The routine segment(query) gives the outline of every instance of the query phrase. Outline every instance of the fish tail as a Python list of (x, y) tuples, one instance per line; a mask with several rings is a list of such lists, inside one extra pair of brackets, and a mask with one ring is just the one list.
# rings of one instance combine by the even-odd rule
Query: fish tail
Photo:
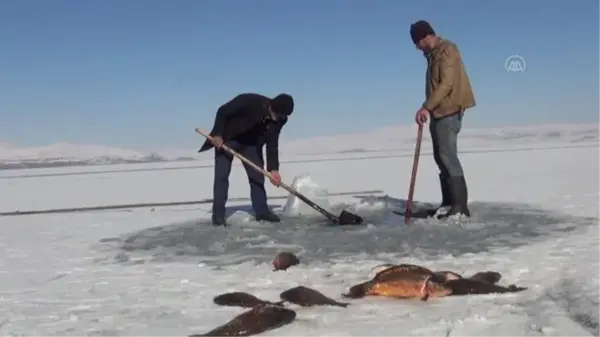
[(341, 302), (337, 302), (337, 301), (332, 304), (335, 306), (343, 307), (345, 308), (349, 306), (351, 304), (349, 303)]
[(529, 289), (526, 287), (521, 287), (514, 285), (516, 284), (512, 284), (507, 287), (507, 288), (509, 291), (510, 292), (518, 292), (523, 291)]

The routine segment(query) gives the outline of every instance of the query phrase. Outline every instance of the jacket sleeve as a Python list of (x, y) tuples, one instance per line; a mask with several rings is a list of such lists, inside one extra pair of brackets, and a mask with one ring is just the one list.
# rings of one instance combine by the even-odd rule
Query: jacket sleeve
[(270, 172), (279, 170), (279, 139), (282, 128), (287, 123), (287, 119), (282, 122), (277, 124), (275, 130), (271, 130), (268, 134), (266, 142), (266, 151), (267, 161), (266, 170)]
[(440, 61), (440, 82), (436, 89), (433, 91), (423, 104), (422, 107), (431, 112), (435, 110), (446, 96), (450, 93), (455, 80), (454, 75), (456, 72), (456, 68), (459, 67), (459, 53), (455, 45), (451, 44), (447, 44), (442, 52)]
[(227, 118), (238, 113), (246, 103), (247, 105), (248, 97), (242, 94), (235, 97), (226, 103), (220, 106), (217, 111), (212, 136), (222, 136), (224, 131), (225, 123)]

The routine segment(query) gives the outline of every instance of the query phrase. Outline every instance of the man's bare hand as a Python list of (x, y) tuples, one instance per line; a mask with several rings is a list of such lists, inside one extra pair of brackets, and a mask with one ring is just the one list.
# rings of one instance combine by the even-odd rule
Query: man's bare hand
[(415, 115), (415, 122), (420, 125), (421, 125), (427, 122), (429, 113), (426, 109), (422, 108), (418, 110)]
[(219, 149), (222, 147), (223, 143), (224, 142), (222, 137), (220, 136), (213, 136), (212, 138), (212, 142), (215, 147)]
[(278, 171), (270, 171), (272, 179), (270, 179), (272, 184), (278, 187), (280, 186), (281, 182), (281, 177)]

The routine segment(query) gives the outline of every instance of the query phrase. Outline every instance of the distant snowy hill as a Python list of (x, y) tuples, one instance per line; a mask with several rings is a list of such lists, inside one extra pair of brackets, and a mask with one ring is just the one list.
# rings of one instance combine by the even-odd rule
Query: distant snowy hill
[[(64, 143), (58, 143), (46, 146), (24, 148), (0, 142), (0, 169), (7, 169), (116, 164), (198, 160), (212, 158), (212, 152), (201, 154), (196, 153), (197, 148), (183, 149), (165, 149), (149, 152), (98, 145), (80, 145)], [(460, 146), (462, 150), (473, 149), (484, 149), (500, 140), (504, 141), (507, 148), (525, 148), (533, 144), (555, 145), (560, 146), (567, 144), (598, 144), (599, 136), (599, 126), (595, 123), (589, 124), (517, 126), (511, 127), (470, 129), (466, 128), (461, 131)], [(378, 148), (380, 152), (402, 151), (414, 151), (417, 126), (393, 126), (357, 134), (345, 134), (284, 141), (281, 144), (282, 159), (300, 155), (319, 155), (351, 153), (365, 153), (374, 151), (366, 149)], [(423, 148), (430, 150), (430, 138), (427, 128), (423, 136)], [(378, 144), (372, 144), (373, 139), (377, 140)]]
[(142, 152), (134, 150), (98, 145), (80, 145), (65, 143), (58, 143), (46, 146), (24, 148), (16, 147), (6, 143), (0, 143), (0, 169), (33, 168), (90, 165), (100, 165), (134, 163), (145, 163), (167, 161), (174, 161), (195, 160), (196, 151), (194, 149), (186, 150), (166, 150), (155, 152)]
[[(459, 150), (476, 149), (483, 149), (498, 146), (498, 141), (502, 141), (507, 148), (526, 148), (535, 145), (554, 146), (561, 146), (567, 144), (598, 143), (599, 137), (599, 126), (596, 122), (592, 124), (555, 124), (524, 126), (517, 126), (490, 128), (463, 128), (460, 133), (459, 140)], [(392, 126), (358, 134), (344, 134), (303, 139), (284, 143), (284, 151), (296, 154), (309, 154), (353, 152), (372, 152), (376, 147), (380, 151), (414, 151), (417, 133), (417, 125), (409, 126)], [(423, 147), (427, 150), (431, 150), (431, 139), (429, 133), (428, 126), (426, 126), (423, 133)]]

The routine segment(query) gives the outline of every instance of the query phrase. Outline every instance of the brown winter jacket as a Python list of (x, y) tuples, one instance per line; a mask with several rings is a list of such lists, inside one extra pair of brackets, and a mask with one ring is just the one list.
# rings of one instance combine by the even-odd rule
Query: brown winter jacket
[(453, 42), (441, 38), (439, 44), (426, 55), (428, 63), (426, 75), (426, 100), (422, 106), (432, 113), (435, 118), (439, 118), (450, 115), (459, 111), (464, 112), (466, 109), (474, 107), (476, 104), (474, 96), (466, 70), (457, 47)]

